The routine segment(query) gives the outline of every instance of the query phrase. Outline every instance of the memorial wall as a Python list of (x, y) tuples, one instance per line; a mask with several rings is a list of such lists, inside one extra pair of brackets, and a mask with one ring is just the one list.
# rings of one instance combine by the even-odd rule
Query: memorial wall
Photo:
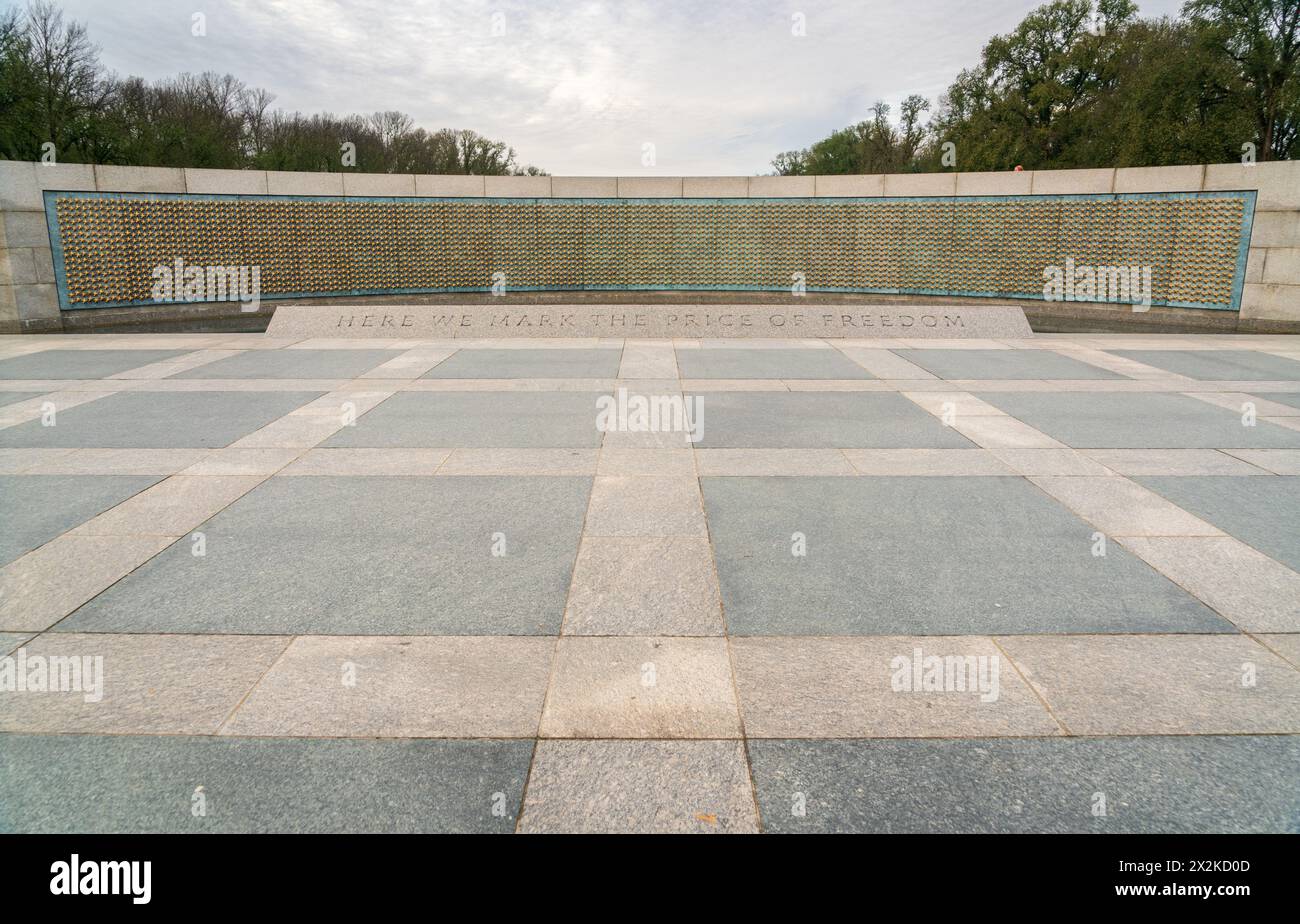
[(733, 293), (818, 294), (951, 299), (976, 305), (994, 300), (1048, 309), (1053, 301), (1113, 312), (1178, 312), (1180, 318), (1300, 324), (1300, 166), (1291, 162), (1121, 169), (807, 177), (494, 177), (263, 172), (0, 162), (0, 333), (83, 328), (97, 317), (147, 324), (156, 319), (217, 317), (249, 289), (264, 303), (306, 298), (442, 293), (669, 292)]
[(1240, 306), (1255, 198), (1254, 191), (1001, 197), (615, 199), (230, 196), (45, 191), (44, 196), (61, 308), (68, 310), (214, 298), (207, 276), (226, 281), (225, 296), (255, 269), (262, 299), (446, 292), (630, 290), (804, 291), (1088, 301), (1231, 310)]

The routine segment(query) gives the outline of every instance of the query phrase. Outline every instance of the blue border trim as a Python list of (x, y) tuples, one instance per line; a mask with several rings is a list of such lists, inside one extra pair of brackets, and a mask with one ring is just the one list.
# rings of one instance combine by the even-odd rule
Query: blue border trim
[[(56, 198), (211, 201), (276, 201), (408, 203), (569, 204), (645, 204), (679, 206), (753, 204), (834, 206), (838, 204), (895, 202), (910, 203), (1100, 201), (1241, 197), (1244, 207), (1230, 305), (1154, 300), (1151, 306), (1240, 311), (1257, 195), (1256, 190), (1032, 195), (868, 197), (592, 198), (570, 197), (454, 197), (147, 193), (44, 190), (43, 195), (60, 309), (71, 310), (187, 304), (182, 300), (165, 301), (145, 300), (71, 304), (67, 294), (66, 269), (56, 206)], [(808, 287), (806, 291), (822, 293), (921, 295), (1048, 301), (1043, 295), (1011, 292), (900, 288)], [(787, 291), (787, 287), (723, 285), (638, 286), (634, 285), (586, 285), (576, 288), (569, 286), (510, 286), (513, 292), (572, 291)], [(263, 300), (384, 295), (491, 292), (491, 285), (478, 287), (372, 289), (263, 294)], [(1066, 304), (1126, 304), (1101, 300), (1077, 300)]]

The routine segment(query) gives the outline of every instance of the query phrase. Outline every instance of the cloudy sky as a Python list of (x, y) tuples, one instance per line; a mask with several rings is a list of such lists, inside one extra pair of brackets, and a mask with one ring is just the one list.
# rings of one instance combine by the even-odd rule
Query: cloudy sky
[[(153, 80), (185, 71), (225, 71), (274, 93), (279, 108), (340, 113), (401, 109), (426, 128), (470, 128), (515, 146), (519, 159), (557, 175), (766, 174), (775, 153), (805, 145), (861, 118), (876, 99), (894, 104), (913, 91), (935, 100), (961, 68), (973, 65), (988, 37), (1012, 29), (1037, 0), (610, 0), (529, 0), (60, 0), (65, 13), (87, 24), (108, 68)], [(1182, 0), (1138, 0), (1144, 16), (1174, 14)], [(206, 16), (206, 36), (191, 35), (195, 10)], [(655, 166), (642, 165), (643, 145), (655, 145)]]

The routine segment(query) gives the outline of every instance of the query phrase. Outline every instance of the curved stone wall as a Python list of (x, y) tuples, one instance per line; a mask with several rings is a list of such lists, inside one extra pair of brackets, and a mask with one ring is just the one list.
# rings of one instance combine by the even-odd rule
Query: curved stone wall
[[(210, 282), (254, 270), (263, 300), (311, 296), (454, 292), (583, 290), (709, 290), (845, 292), (1129, 302), (1145, 299), (1150, 305), (1232, 310), (1240, 306), (1255, 199), (1254, 191), (1009, 196), (637, 198), (365, 197), (118, 193), (46, 190), (44, 197), (61, 308), (70, 309), (214, 300)], [(230, 277), (229, 298), (236, 298), (237, 276)]]

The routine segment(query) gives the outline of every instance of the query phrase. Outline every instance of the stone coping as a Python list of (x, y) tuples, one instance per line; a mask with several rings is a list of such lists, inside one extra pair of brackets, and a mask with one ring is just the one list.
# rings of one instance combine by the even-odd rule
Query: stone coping
[(964, 307), (942, 306), (823, 306), (751, 305), (681, 306), (615, 304), (603, 305), (488, 306), (471, 304), (438, 306), (278, 306), (266, 332), (269, 337), (419, 338), (438, 337), (521, 337), (534, 338), (607, 336), (633, 338), (698, 337), (756, 338), (773, 337), (876, 337), (961, 339), (999, 337), (1025, 338), (1033, 335), (1022, 308), (1011, 306)]

